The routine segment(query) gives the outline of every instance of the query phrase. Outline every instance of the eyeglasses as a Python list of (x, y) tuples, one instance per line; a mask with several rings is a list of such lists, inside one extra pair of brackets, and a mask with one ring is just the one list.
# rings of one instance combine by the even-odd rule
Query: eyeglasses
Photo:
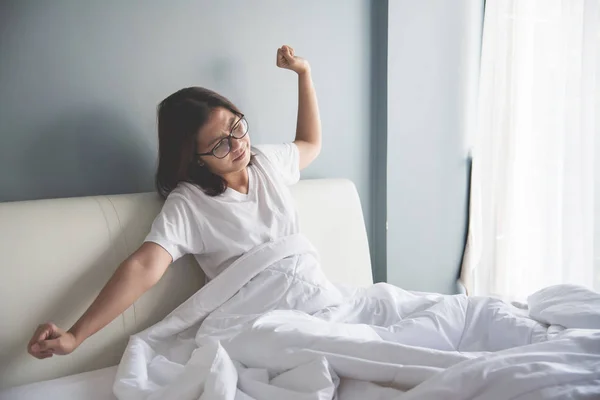
[(248, 124), (243, 114), (238, 121), (234, 124), (228, 136), (222, 139), (214, 146), (210, 152), (202, 153), (196, 153), (197, 156), (214, 156), (217, 158), (222, 159), (226, 157), (231, 151), (232, 145), (232, 139), (242, 139), (248, 132)]

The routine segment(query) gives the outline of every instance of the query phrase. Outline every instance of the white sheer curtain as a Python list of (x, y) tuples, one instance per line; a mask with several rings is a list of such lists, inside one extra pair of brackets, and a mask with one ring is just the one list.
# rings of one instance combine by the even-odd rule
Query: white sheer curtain
[(560, 283), (573, 283), (594, 287), (594, 214), (594, 182), (600, 173), (594, 150), (600, 140), (600, 0), (486, 0), (477, 120), (473, 143), (473, 167), (469, 234), (462, 272), (461, 281), (470, 294), (499, 296), (508, 300), (522, 301), (530, 294), (543, 287)]

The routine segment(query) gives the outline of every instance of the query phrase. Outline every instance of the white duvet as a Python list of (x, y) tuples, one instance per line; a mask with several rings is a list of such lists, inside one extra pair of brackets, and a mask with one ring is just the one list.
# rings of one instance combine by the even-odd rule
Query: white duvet
[(119, 399), (285, 399), (293, 400), (332, 399), (536, 399), (542, 398), (600, 399), (600, 295), (579, 287), (563, 285), (547, 288), (531, 296), (523, 309), (489, 298), (412, 293), (387, 284), (378, 284), (362, 289), (343, 288), (330, 283), (321, 271), (316, 253), (304, 237), (296, 234), (258, 247), (242, 257), (159, 323), (131, 337), (117, 373), (113, 391)]

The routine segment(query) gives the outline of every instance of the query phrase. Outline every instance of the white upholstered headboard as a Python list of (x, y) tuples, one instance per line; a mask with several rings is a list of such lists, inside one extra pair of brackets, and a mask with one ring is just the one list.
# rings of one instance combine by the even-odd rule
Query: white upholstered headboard
[[(90, 338), (69, 356), (37, 360), (27, 354), (26, 345), (36, 326), (44, 321), (52, 321), (66, 329), (83, 313), (119, 264), (140, 245), (162, 203), (157, 194), (138, 194), (17, 202), (0, 204), (0, 337), (0, 389), (41, 380), (54, 378), (117, 364), (130, 335), (156, 322), (200, 288), (204, 278), (194, 259), (188, 255), (170, 267), (160, 282), (107, 327)], [(366, 286), (372, 282), (368, 243), (359, 199), (354, 186), (349, 180), (303, 180), (291, 189), (299, 211), (301, 229), (319, 250), (324, 271), (335, 282)]]

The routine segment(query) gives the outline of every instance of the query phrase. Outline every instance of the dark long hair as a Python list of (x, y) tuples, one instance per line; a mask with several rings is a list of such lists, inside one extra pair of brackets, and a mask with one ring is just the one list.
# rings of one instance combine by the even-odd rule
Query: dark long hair
[(221, 194), (227, 189), (227, 183), (222, 177), (211, 172), (206, 165), (201, 165), (198, 161), (196, 154), (196, 137), (200, 129), (208, 120), (212, 111), (216, 108), (223, 107), (241, 118), (242, 114), (236, 106), (224, 97), (210, 90), (199, 87), (188, 87), (180, 90), (169, 96), (160, 103), (157, 110), (158, 125), (159, 159), (155, 180), (157, 190), (164, 199), (181, 182), (187, 182), (198, 185), (207, 195), (214, 196)]

